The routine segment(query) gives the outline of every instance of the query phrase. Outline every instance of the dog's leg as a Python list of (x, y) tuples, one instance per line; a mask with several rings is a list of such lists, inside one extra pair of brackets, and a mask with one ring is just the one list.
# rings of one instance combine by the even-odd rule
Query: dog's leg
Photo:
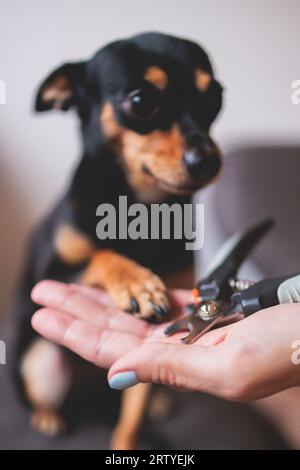
[(71, 367), (66, 358), (65, 354), (61, 348), (46, 340), (39, 338), (32, 343), (30, 348), (24, 356), (21, 365), (21, 373), (25, 386), (25, 391), (28, 398), (33, 407), (33, 412), (31, 422), (33, 428), (45, 434), (52, 436), (64, 431), (65, 425), (64, 421), (59, 415), (59, 410), (65, 398), (71, 384)]
[(151, 389), (151, 384), (139, 384), (123, 392), (119, 419), (113, 432), (111, 446), (113, 450), (132, 450), (136, 449), (140, 429), (142, 425), (147, 403)]

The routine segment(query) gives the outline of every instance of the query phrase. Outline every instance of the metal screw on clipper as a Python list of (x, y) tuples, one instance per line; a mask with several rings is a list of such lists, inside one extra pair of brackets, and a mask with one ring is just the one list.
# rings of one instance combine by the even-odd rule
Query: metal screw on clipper
[(206, 319), (209, 320), (218, 314), (220, 310), (218, 302), (214, 301), (204, 301), (199, 304), (198, 309), (199, 316), (204, 320)]

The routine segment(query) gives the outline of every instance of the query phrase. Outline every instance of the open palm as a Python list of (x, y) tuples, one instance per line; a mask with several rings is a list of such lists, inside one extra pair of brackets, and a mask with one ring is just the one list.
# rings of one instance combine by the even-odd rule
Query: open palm
[[(160, 383), (182, 389), (204, 391), (231, 399), (251, 399), (260, 398), (298, 384), (300, 373), (291, 360), (291, 345), (298, 335), (300, 339), (300, 307), (296, 304), (278, 306), (259, 312), (244, 320), (209, 332), (191, 345), (185, 345), (179, 342), (182, 333), (169, 337), (164, 337), (164, 330), (168, 324), (151, 325), (115, 308), (110, 297), (103, 291), (74, 284), (68, 285), (54, 281), (42, 281), (33, 289), (32, 296), (34, 302), (46, 306), (36, 312), (32, 319), (33, 328), (43, 336), (68, 348), (84, 358), (100, 367), (110, 369), (108, 376), (110, 384), (114, 387), (121, 373), (136, 377), (136, 381)], [(178, 290), (170, 293), (174, 309), (178, 314), (182, 313), (182, 307), (191, 300), (191, 292)]]

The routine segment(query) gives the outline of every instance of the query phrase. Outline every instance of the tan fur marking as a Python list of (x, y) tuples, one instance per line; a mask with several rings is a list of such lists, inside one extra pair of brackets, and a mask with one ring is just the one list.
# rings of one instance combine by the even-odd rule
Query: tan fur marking
[(160, 89), (165, 89), (168, 83), (168, 76), (166, 72), (160, 68), (156, 66), (150, 66), (146, 71), (144, 75), (144, 79), (150, 82), (154, 85)]
[(150, 396), (151, 388), (151, 384), (144, 384), (139, 384), (132, 388), (123, 391), (121, 407), (118, 423), (117, 423), (112, 436), (111, 447), (114, 450), (133, 450), (137, 448), (139, 431), (142, 425), (147, 403)]
[(55, 250), (62, 260), (68, 264), (73, 265), (79, 264), (89, 259), (92, 255), (95, 249), (93, 242), (84, 234), (79, 232), (75, 228), (70, 225), (64, 225), (59, 228), (55, 236), (54, 242)]
[[(122, 162), (125, 168), (127, 177), (130, 185), (134, 188), (141, 200), (149, 202), (149, 196), (154, 198), (150, 202), (162, 200), (166, 193), (164, 188), (158, 188), (154, 181), (153, 177), (143, 172), (142, 167), (147, 166), (153, 175), (157, 176), (173, 185), (177, 183), (185, 180), (186, 176), (182, 163), (182, 158), (184, 151), (184, 139), (179, 129), (175, 126), (168, 131), (161, 131), (157, 130), (145, 135), (139, 134), (131, 130), (124, 128), (117, 123), (113, 107), (111, 103), (105, 103), (102, 109), (100, 117), (100, 122), (113, 150), (122, 158)], [(158, 193), (152, 195), (149, 190), (153, 191), (153, 186), (158, 189)]]
[(205, 92), (208, 88), (211, 82), (212, 78), (212, 77), (209, 73), (204, 71), (200, 69), (197, 69), (195, 73), (195, 82), (196, 86), (200, 91)]
[(123, 158), (125, 167), (128, 171), (128, 175), (129, 181), (133, 187), (146, 189), (153, 186), (153, 177), (143, 173), (140, 169), (143, 165), (147, 167), (153, 175), (173, 185), (185, 179), (185, 171), (182, 164), (182, 159), (184, 151), (184, 140), (178, 128), (174, 126), (170, 131), (161, 131), (157, 130), (145, 135), (141, 135), (129, 130), (123, 131), (121, 141), (121, 151)]
[(58, 412), (70, 388), (72, 377), (71, 367), (60, 347), (42, 338), (37, 338), (31, 345), (22, 359), (20, 372), (24, 382), (24, 386), (27, 397), (33, 407), (33, 413), (31, 419), (31, 426), (41, 433), (52, 436), (63, 432), (65, 428), (65, 424)]
[(46, 85), (43, 94), (43, 101), (48, 102), (55, 100), (54, 109), (61, 109), (63, 101), (67, 100), (71, 95), (71, 88), (69, 80), (65, 77), (59, 75), (55, 80), (48, 85)]
[(52, 410), (44, 409), (39, 409), (33, 412), (30, 422), (32, 428), (41, 433), (51, 437), (64, 433), (66, 429), (66, 425), (64, 420), (59, 416), (59, 414)]
[(120, 126), (118, 124), (115, 118), (115, 115), (113, 107), (111, 103), (107, 102), (103, 106), (100, 116), (100, 120), (102, 127), (103, 130), (105, 134), (109, 139), (113, 139), (117, 137), (120, 133), (122, 130)]
[(84, 284), (104, 287), (111, 295), (119, 308), (123, 310), (131, 310), (131, 298), (134, 297), (138, 302), (140, 307), (140, 311), (139, 315), (143, 318), (147, 318), (153, 315), (153, 304), (169, 307), (169, 301), (165, 286), (159, 277), (146, 268), (132, 260), (111, 250), (102, 249), (96, 252), (84, 273), (80, 281)]
[(71, 383), (71, 372), (69, 367), (65, 360), (61, 349), (56, 345), (42, 338), (38, 338), (32, 344), (23, 358), (20, 371), (23, 379), (27, 395), (32, 404), (37, 408), (42, 409), (56, 409), (60, 407)]

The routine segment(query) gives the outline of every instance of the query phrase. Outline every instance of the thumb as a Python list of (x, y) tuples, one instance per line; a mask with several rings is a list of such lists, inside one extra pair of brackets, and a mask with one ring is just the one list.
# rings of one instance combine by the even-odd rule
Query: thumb
[(111, 388), (119, 389), (119, 390), (133, 386), (140, 382), (149, 383), (151, 382), (182, 389), (202, 391), (210, 391), (216, 388), (216, 383), (220, 377), (220, 366), (221, 362), (217, 356), (218, 346), (211, 348), (206, 348), (199, 345), (193, 346), (189, 346), (181, 344), (164, 342), (149, 342), (138, 347), (128, 353), (114, 363), (109, 372), (108, 379)]

